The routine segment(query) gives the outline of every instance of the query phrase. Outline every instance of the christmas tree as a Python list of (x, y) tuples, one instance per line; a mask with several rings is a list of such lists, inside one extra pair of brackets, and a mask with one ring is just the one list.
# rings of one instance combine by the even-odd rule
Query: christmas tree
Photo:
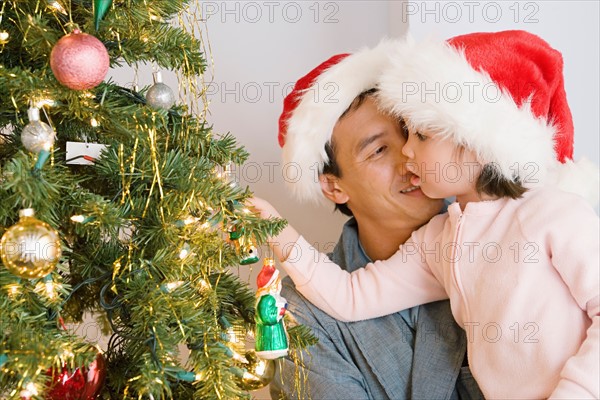
[[(46, 0), (6, 0), (0, 8), (0, 234), (2, 238), (0, 276), (0, 398), (105, 399), (141, 398), (225, 399), (249, 397), (248, 390), (267, 384), (265, 362), (243, 348), (246, 333), (255, 331), (255, 294), (231, 267), (258, 261), (255, 248), (286, 225), (282, 220), (262, 220), (243, 205), (251, 191), (236, 185), (228, 167), (243, 164), (248, 155), (230, 134), (216, 135), (196, 108), (203, 89), (197, 84), (207, 65), (192, 20), (197, 3), (181, 0)], [(155, 84), (141, 89), (121, 86), (105, 78), (109, 67), (152, 63), (159, 70), (176, 71), (183, 89), (179, 99), (157, 74)], [(66, 327), (81, 320), (85, 313), (93, 313), (110, 337), (107, 348), (99, 350)], [(288, 329), (291, 349), (305, 346), (313, 340), (303, 327)]]

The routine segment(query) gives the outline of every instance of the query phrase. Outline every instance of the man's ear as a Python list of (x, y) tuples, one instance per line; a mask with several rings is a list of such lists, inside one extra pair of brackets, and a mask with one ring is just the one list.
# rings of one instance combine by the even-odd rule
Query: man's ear
[(337, 204), (344, 204), (348, 202), (349, 198), (348, 194), (338, 185), (339, 178), (331, 174), (319, 174), (319, 182), (323, 193), (326, 198), (332, 201)]

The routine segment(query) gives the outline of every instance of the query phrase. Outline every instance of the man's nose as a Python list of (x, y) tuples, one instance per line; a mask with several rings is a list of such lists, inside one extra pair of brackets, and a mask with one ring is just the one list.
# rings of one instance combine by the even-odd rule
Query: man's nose
[(401, 152), (407, 159), (411, 159), (414, 158), (414, 153), (410, 144), (410, 138), (404, 145), (401, 150)]
[(397, 152), (395, 161), (396, 163), (396, 169), (398, 172), (398, 174), (404, 176), (410, 174), (410, 172), (407, 168), (407, 166), (408, 158), (400, 151)]

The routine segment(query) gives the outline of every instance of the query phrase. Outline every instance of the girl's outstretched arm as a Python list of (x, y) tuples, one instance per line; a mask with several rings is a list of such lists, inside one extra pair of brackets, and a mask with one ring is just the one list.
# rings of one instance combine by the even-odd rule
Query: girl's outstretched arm
[[(356, 321), (383, 316), (418, 305), (448, 298), (444, 288), (440, 282), (441, 276), (435, 276), (426, 262), (416, 243), (423, 243), (424, 228), (413, 233), (413, 237), (394, 255), (388, 260), (372, 263), (351, 273), (342, 269), (324, 254), (320, 253), (289, 225), (284, 231), (270, 241), (270, 245), (281, 262), (281, 266), (295, 282), (297, 290), (301, 293), (312, 303), (334, 318), (344, 321)], [(280, 217), (275, 208), (263, 199), (254, 198), (248, 203), (259, 211), (263, 218)]]

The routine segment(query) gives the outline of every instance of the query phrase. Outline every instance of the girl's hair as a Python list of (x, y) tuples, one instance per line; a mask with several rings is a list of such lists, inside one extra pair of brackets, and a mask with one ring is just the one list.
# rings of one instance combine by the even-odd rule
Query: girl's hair
[(493, 163), (489, 163), (484, 165), (476, 183), (476, 189), (478, 193), (483, 193), (494, 196), (503, 197), (508, 197), (514, 199), (522, 198), (522, 195), (528, 190), (520, 182), (518, 178), (515, 178), (513, 182), (505, 178), (499, 173), (495, 164)]
[[(512, 181), (507, 179), (499, 172), (496, 164), (492, 162), (484, 164), (481, 172), (477, 178), (475, 189), (481, 195), (482, 193), (493, 196), (502, 198), (507, 197), (514, 199), (522, 198), (522, 195), (528, 190), (521, 183), (518, 177), (514, 178)], [(464, 145), (458, 145), (456, 149), (457, 153), (457, 158), (459, 159), (463, 156), (466, 149)]]

